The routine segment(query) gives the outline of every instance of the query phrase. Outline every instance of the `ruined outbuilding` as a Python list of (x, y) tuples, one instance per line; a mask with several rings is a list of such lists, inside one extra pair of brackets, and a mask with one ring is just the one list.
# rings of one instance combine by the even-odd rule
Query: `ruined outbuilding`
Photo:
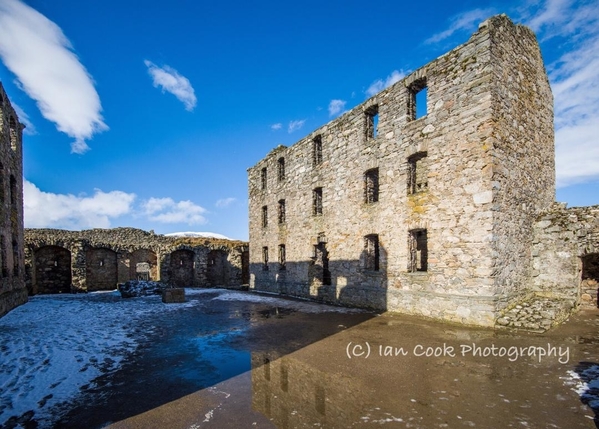
[(0, 317), (15, 307), (28, 301), (24, 278), (23, 239), (23, 179), (22, 166), (22, 132), (24, 128), (10, 102), (0, 82), (0, 271)]
[(570, 209), (555, 204), (553, 97), (534, 32), (502, 15), (485, 20), (467, 42), (440, 57), (305, 137), (291, 147), (279, 146), (248, 171), (250, 207), (250, 288), (344, 305), (409, 313), (469, 324), (492, 326), (520, 303), (543, 297), (565, 302), (569, 308), (583, 300), (597, 302), (592, 283), (599, 279), (598, 207)]
[(131, 280), (158, 280), (174, 287), (220, 287), (237, 288), (249, 282), (248, 253), (247, 242), (206, 238), (170, 237), (132, 228), (115, 228), (72, 231), (52, 229), (25, 229), (25, 264), (27, 289), (30, 294), (83, 292), (101, 290), (114, 290), (118, 284)]

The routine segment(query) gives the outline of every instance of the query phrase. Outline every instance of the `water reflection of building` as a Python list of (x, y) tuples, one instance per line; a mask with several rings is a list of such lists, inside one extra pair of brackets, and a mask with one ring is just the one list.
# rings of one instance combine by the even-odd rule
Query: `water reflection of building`
[(326, 373), (301, 360), (287, 356), (279, 358), (272, 353), (252, 353), (252, 408), (267, 417), (280, 429), (310, 427), (350, 427), (353, 422), (359, 421), (368, 405), (364, 403), (363, 398), (375, 397), (374, 392), (370, 392), (360, 381), (348, 375)]

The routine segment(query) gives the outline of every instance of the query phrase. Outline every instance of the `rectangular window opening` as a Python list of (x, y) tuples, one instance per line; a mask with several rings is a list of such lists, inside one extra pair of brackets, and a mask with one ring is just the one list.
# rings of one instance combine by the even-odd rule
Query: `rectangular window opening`
[(286, 203), (284, 199), (278, 201), (278, 223), (281, 224), (285, 224), (286, 222)]
[(366, 139), (372, 139), (377, 137), (378, 129), (378, 114), (379, 112), (378, 105), (375, 105), (365, 110), (365, 115), (366, 125), (365, 129)]
[(266, 190), (267, 188), (267, 169), (266, 167), (261, 169), (261, 188), (262, 190)]
[(323, 213), (323, 194), (322, 187), (318, 187), (320, 188), (315, 188), (313, 191), (313, 215), (315, 216), (322, 215)]
[(280, 244), (279, 247), (279, 270), (282, 271), (286, 270), (286, 249), (285, 244)]
[(268, 247), (264, 246), (262, 250), (263, 262), (263, 271), (268, 271), (268, 261), (269, 263), (268, 254)]
[(278, 181), (280, 182), (285, 180), (285, 174), (286, 176), (285, 169), (285, 158), (282, 157), (278, 159)]
[(379, 271), (380, 260), (379, 243), (379, 238), (377, 234), (372, 234), (364, 237), (365, 269), (371, 271)]
[(378, 202), (379, 198), (379, 168), (375, 168), (369, 170), (365, 172), (364, 177), (364, 182), (365, 186), (364, 190), (365, 196), (365, 202), (368, 204)]
[(267, 206), (263, 206), (262, 209), (262, 227), (265, 228), (268, 226), (268, 210)]
[(408, 113), (412, 120), (415, 120), (423, 117), (427, 115), (428, 91), (426, 76), (415, 81), (409, 88), (409, 98)]
[(323, 159), (322, 156), (322, 137), (323, 136), (319, 135), (313, 138), (313, 165), (315, 166), (321, 164)]
[(408, 194), (413, 194), (425, 191), (428, 189), (428, 171), (427, 152), (420, 152), (408, 158)]
[(408, 272), (426, 272), (428, 269), (428, 265), (427, 261), (428, 257), (427, 229), (415, 229), (409, 231), (409, 261)]

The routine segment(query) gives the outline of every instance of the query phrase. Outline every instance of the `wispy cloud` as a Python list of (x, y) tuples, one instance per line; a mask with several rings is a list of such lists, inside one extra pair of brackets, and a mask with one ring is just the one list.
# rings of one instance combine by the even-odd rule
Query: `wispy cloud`
[(450, 37), (457, 32), (464, 31), (471, 32), (477, 28), (478, 24), (497, 12), (492, 8), (487, 8), (485, 9), (476, 9), (464, 12), (464, 13), (457, 15), (450, 19), (450, 26), (445, 30), (435, 34), (424, 41), (425, 44), (430, 44), (437, 43)]
[(276, 123), (272, 125), (271, 124), (271, 129), (274, 130), (280, 130), (282, 127), (282, 123)]
[(288, 127), (288, 133), (292, 133), (302, 128), (304, 125), (306, 121), (305, 119), (303, 120), (298, 120), (290, 121)]
[(142, 204), (142, 209), (149, 220), (162, 223), (185, 223), (189, 225), (200, 224), (206, 223), (206, 218), (202, 215), (208, 211), (188, 200), (176, 202), (171, 198), (151, 198)]
[(381, 79), (375, 80), (377, 81), (372, 82), (365, 92), (368, 97), (371, 97), (386, 88), (392, 85), (402, 79), (406, 76), (405, 72), (403, 71), (394, 70), (385, 80)]
[(229, 197), (229, 198), (220, 199), (216, 201), (215, 206), (219, 208), (224, 208), (229, 206), (235, 202), (237, 201), (236, 198)]
[(31, 182), (24, 180), (24, 216), (25, 226), (32, 228), (41, 227), (70, 229), (101, 228), (110, 228), (110, 220), (131, 212), (133, 202), (136, 198), (135, 194), (126, 193), (121, 191), (104, 192), (96, 188), (94, 196), (77, 196), (70, 194), (57, 194), (42, 191)]
[(185, 109), (192, 112), (197, 102), (194, 89), (187, 78), (181, 75), (174, 69), (167, 65), (160, 67), (148, 60), (144, 60), (144, 64), (148, 67), (148, 73), (152, 78), (154, 87), (161, 87), (163, 92), (168, 92), (174, 95), (185, 105)]
[(343, 112), (345, 108), (346, 102), (345, 100), (335, 99), (330, 101), (328, 108), (329, 116), (331, 117), (336, 116)]
[(541, 4), (539, 9), (524, 18), (527, 25), (537, 32), (541, 40), (557, 39), (563, 52), (557, 60), (547, 66), (554, 97), (556, 160), (556, 174), (558, 187), (599, 179), (599, 144), (597, 138), (599, 134), (599, 9), (596, 2), (576, 2), (565, 0), (550, 0)]
[(92, 79), (73, 51), (71, 43), (57, 25), (29, 6), (18, 0), (1, 0), (0, 5), (0, 57), (5, 65), (16, 77), (21, 88), (35, 101), (43, 116), (56, 124), (57, 129), (76, 140), (71, 147), (72, 152), (81, 154), (90, 149), (86, 142), (95, 134), (108, 128), (103, 121), (101, 103)]

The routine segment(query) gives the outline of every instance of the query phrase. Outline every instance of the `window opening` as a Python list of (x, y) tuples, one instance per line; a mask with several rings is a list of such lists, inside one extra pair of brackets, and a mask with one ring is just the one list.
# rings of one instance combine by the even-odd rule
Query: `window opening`
[(278, 161), (278, 178), (279, 182), (284, 181), (285, 179), (285, 158), (281, 157)]
[(366, 139), (372, 139), (377, 136), (378, 128), (378, 104), (367, 109), (365, 112), (366, 128), (365, 127), (366, 133)]
[(408, 160), (408, 193), (412, 194), (425, 191), (428, 189), (428, 177), (427, 152), (422, 152), (411, 156)]
[(319, 135), (313, 138), (313, 165), (315, 166), (321, 164), (323, 160), (322, 153), (322, 137), (323, 136)]
[(427, 231), (426, 229), (415, 229), (409, 231), (409, 264), (408, 271), (413, 272), (419, 272), (417, 271), (425, 272), (428, 268), (427, 260), (428, 256)]
[(428, 91), (427, 82), (426, 78), (421, 78), (412, 83), (409, 88), (409, 98), (408, 113), (412, 120), (418, 119), (427, 115), (427, 105)]
[(379, 198), (379, 168), (375, 168), (365, 172), (364, 178), (365, 188), (365, 203), (373, 203), (378, 202)]
[(283, 225), (286, 221), (286, 203), (284, 199), (280, 199), (278, 203), (278, 223)]
[(261, 188), (262, 190), (266, 190), (267, 188), (267, 168), (262, 168), (261, 173)]
[(365, 266), (366, 270), (374, 271), (378, 271), (380, 262), (379, 242), (379, 238), (377, 234), (366, 235), (364, 240)]
[(318, 215), (322, 215), (323, 211), (323, 202), (322, 200), (323, 196), (322, 187), (318, 187), (320, 188), (315, 188), (313, 191), (313, 215), (317, 216)]

